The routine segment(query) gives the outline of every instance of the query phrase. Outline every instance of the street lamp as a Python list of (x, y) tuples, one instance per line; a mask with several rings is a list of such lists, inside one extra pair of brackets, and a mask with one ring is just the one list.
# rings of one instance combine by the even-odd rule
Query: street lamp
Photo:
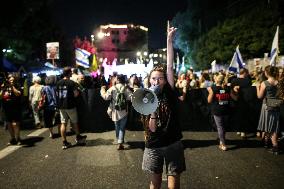
[(5, 53), (11, 53), (12, 51), (12, 49), (2, 49), (2, 52)]
[(94, 35), (91, 35), (92, 46), (93, 44), (94, 46)]

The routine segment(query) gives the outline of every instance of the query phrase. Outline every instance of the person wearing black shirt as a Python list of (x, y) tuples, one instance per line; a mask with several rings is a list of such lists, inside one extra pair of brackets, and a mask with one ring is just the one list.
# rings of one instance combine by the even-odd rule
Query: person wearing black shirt
[(230, 110), (230, 99), (232, 98), (237, 101), (237, 97), (229, 87), (225, 85), (224, 80), (224, 76), (221, 74), (216, 77), (216, 82), (215, 80), (216, 85), (207, 88), (209, 94), (208, 97), (208, 103), (210, 103), (211, 107), (211, 112), (214, 118), (215, 123), (217, 127), (218, 134), (219, 140), (219, 149), (223, 151), (224, 151), (228, 150), (225, 144), (225, 130), (228, 125), (228, 122)]
[(11, 75), (9, 75), (7, 81), (2, 84), (1, 87), (0, 93), (2, 97), (3, 108), (5, 115), (6, 121), (11, 138), (9, 143), (7, 144), (10, 145), (21, 144), (20, 133), (20, 129), (21, 113), (22, 115), (21, 108), (21, 96), (22, 94), (19, 83), (17, 81), (15, 76)]
[[(237, 118), (236, 122), (238, 125), (236, 126), (239, 132), (237, 134), (241, 134), (242, 139), (246, 139), (246, 135), (247, 133), (251, 128), (252, 127), (251, 122), (250, 113), (247, 112), (251, 109), (250, 108), (249, 104), (250, 100), (249, 97), (252, 95), (249, 95), (251, 91), (250, 88), (252, 85), (251, 79), (249, 77), (249, 73), (247, 69), (245, 68), (241, 68), (240, 70), (239, 77), (235, 79), (233, 79), (231, 85), (232, 89), (235, 88), (238, 93), (238, 99), (236, 103), (235, 112), (236, 118)], [(238, 86), (237, 87), (237, 88), (234, 87)]]
[(65, 67), (63, 71), (63, 79), (62, 79), (58, 82), (56, 87), (57, 93), (58, 102), (58, 106), (60, 114), (61, 124), (61, 135), (63, 140), (63, 144), (62, 149), (66, 149), (69, 147), (71, 147), (71, 143), (67, 142), (66, 135), (66, 128), (68, 119), (70, 119), (70, 121), (76, 134), (76, 144), (85, 144), (84, 139), (87, 137), (85, 136), (80, 135), (78, 123), (78, 119), (76, 107), (76, 99), (79, 95), (78, 84), (71, 80), (70, 79), (72, 72), (70, 67)]
[(167, 71), (162, 67), (156, 66), (158, 67), (153, 68), (149, 75), (149, 86), (158, 88), (160, 92), (157, 95), (159, 101), (157, 110), (153, 113), (147, 116), (143, 116), (143, 123), (145, 131), (145, 148), (143, 158), (142, 169), (150, 173), (150, 188), (160, 188), (162, 180), (163, 164), (166, 163), (166, 173), (168, 177), (168, 188), (180, 188), (180, 174), (186, 170), (183, 145), (181, 141), (182, 135), (181, 128), (179, 124), (177, 107), (179, 99), (178, 98), (177, 92), (174, 87), (173, 62), (173, 35), (177, 28), (168, 28), (167, 49)]

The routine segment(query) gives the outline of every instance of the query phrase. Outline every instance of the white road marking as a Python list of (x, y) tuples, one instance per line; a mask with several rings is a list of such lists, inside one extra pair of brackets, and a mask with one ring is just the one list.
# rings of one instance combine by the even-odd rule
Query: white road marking
[[(14, 146), (9, 146), (0, 151), (0, 160), (7, 156), (8, 155), (12, 153), (22, 147), (23, 146), (19, 146), (13, 145)], [(47, 128), (41, 128), (43, 129), (39, 129), (33, 132), (26, 136), (29, 136), (27, 137), (38, 136), (40, 135), (49, 129)]]
[(43, 133), (49, 129), (47, 128), (40, 128), (42, 129), (37, 129), (37, 130), (33, 132), (26, 136), (38, 136), (42, 134)]
[(22, 147), (20, 146), (9, 146), (0, 151), (0, 159), (2, 159), (13, 152)]

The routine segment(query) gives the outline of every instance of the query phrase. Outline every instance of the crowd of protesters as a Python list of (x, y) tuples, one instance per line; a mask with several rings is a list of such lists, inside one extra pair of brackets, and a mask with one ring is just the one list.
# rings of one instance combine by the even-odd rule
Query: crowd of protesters
[(268, 65), (263, 69), (258, 69), (251, 72), (244, 68), (240, 69), (239, 74), (235, 74), (230, 72), (226, 72), (222, 71), (215, 73), (202, 72), (199, 80), (196, 74), (191, 70), (189, 70), (185, 73), (181, 73), (177, 79), (176, 86), (179, 90), (181, 96), (185, 97), (187, 92), (194, 89), (203, 88), (207, 88), (208, 92), (208, 101), (216, 126), (220, 143), (219, 148), (224, 151), (228, 149), (225, 145), (225, 128), (227, 128), (226, 124), (228, 124), (228, 117), (232, 114), (232, 110), (238, 119), (239, 117), (236, 130), (238, 130), (237, 134), (241, 136), (242, 139), (246, 139), (251, 125), (250, 119), (252, 115), (249, 114), (250, 104), (247, 100), (251, 94), (247, 94), (246, 90), (252, 86), (255, 86), (257, 96), (262, 102), (262, 106), (258, 121), (257, 131), (255, 130), (257, 136), (262, 138), (265, 147), (269, 147), (269, 143), (272, 143), (271, 151), (275, 154), (279, 153), (278, 141), (281, 135), (283, 139), (283, 124), (280, 123), (280, 107), (269, 108), (266, 102), (268, 98), (284, 99), (283, 83), (284, 81), (283, 68)]
[[(124, 139), (125, 125), (123, 120), (127, 118), (131, 124), (136, 124), (139, 116), (131, 106), (131, 94), (138, 88), (148, 87), (148, 76), (142, 78), (134, 74), (129, 78), (115, 73), (106, 81), (102, 74), (95, 78), (78, 73), (78, 68), (68, 68), (68, 76), (64, 71), (62, 76), (47, 76), (39, 75), (32, 78), (21, 77), (16, 73), (8, 73), (6, 77), (2, 77), (1, 90), (1, 99), (2, 119), (11, 136), (10, 144), (21, 144), (20, 131), (20, 125), (22, 118), (22, 109), (29, 109), (30, 114), (33, 116), (35, 128), (40, 128), (45, 127), (50, 129), (50, 138), (54, 138), (54, 134), (53, 129), (56, 117), (60, 116), (60, 120), (61, 126), (58, 126), (58, 131), (63, 139), (63, 148), (70, 146), (66, 139), (66, 127), (68, 122), (65, 118), (69, 118), (72, 131), (76, 133), (78, 141), (86, 137), (80, 135), (79, 130), (80, 124), (77, 117), (76, 110), (76, 99), (84, 90), (92, 88), (101, 89), (101, 95), (103, 99), (110, 100), (110, 94), (113, 89), (124, 87), (127, 89), (128, 103), (128, 109), (124, 113), (112, 111), (111, 118), (116, 127), (117, 143), (122, 144)], [(257, 136), (262, 138), (266, 147), (271, 143), (273, 152), (278, 154), (279, 150), (277, 141), (283, 136), (280, 120), (280, 108), (275, 108), (268, 111), (265, 105), (267, 97), (275, 97), (284, 99), (284, 93), (283, 85), (284, 76), (282, 67), (267, 66), (262, 69), (257, 69), (250, 72), (244, 68), (240, 69), (238, 74), (231, 73), (222, 70), (216, 73), (211, 73), (207, 71), (203, 71), (199, 76), (191, 69), (176, 74), (175, 83), (179, 100), (185, 101), (189, 92), (196, 89), (207, 89), (209, 107), (218, 132), (220, 150), (227, 150), (225, 143), (225, 131), (227, 120), (230, 115), (231, 109), (234, 109), (234, 113), (241, 117), (238, 124), (237, 133), (241, 138), (246, 139), (250, 122), (249, 121), (249, 115), (244, 110), (248, 109), (249, 104), (246, 99), (246, 95), (243, 89), (253, 86), (256, 88), (257, 96), (260, 100), (264, 99), (259, 118), (259, 123), (256, 132)], [(49, 98), (44, 107), (40, 108), (39, 105), (43, 94)], [(62, 102), (59, 99), (68, 93), (69, 100)], [(28, 96), (24, 91), (28, 87)], [(123, 149), (123, 145), (119, 145), (118, 149)], [(28, 101), (27, 107), (23, 104)], [(69, 90), (65, 90), (67, 85)]]

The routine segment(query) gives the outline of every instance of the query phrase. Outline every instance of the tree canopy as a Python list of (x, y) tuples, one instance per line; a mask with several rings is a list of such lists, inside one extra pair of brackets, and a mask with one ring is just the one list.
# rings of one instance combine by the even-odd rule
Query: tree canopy
[[(280, 42), (283, 35), (281, 31), (284, 31), (284, 26), (280, 11), (275, 4), (260, 3), (261, 5), (240, 14), (235, 17), (225, 18), (214, 26), (207, 30), (197, 32), (196, 24), (198, 27), (198, 23), (195, 18), (194, 13), (189, 14), (188, 11), (182, 14), (178, 14), (174, 19), (174, 23), (179, 27), (179, 33), (176, 42), (176, 46), (184, 52), (188, 59), (192, 60), (191, 64), (193, 64), (199, 69), (205, 69), (210, 68), (210, 64), (215, 58), (218, 64), (228, 64), (231, 60), (236, 47), (238, 45), (244, 60), (256, 57), (263, 57), (264, 53), (270, 52), (273, 38), (276, 30), (277, 25), (279, 25), (280, 32), (279, 40)], [(279, 43), (280, 53), (283, 48), (284, 44)], [(189, 46), (185, 46), (186, 43)]]
[(11, 49), (11, 52), (2, 54), (0, 55), (6, 57), (15, 64), (22, 65), (27, 65), (31, 66), (35, 65), (37, 61), (45, 59), (46, 55), (46, 42), (58, 41), (62, 42), (60, 47), (62, 51), (66, 51), (64, 47), (66, 43), (64, 39), (63, 34), (60, 30), (56, 25), (52, 24), (52, 19), (49, 10), (49, 5), (54, 0), (43, 0), (39, 1), (25, 0), (21, 1), (13, 0), (8, 0), (2, 7), (0, 14), (0, 46), (2, 52), (2, 49)]

